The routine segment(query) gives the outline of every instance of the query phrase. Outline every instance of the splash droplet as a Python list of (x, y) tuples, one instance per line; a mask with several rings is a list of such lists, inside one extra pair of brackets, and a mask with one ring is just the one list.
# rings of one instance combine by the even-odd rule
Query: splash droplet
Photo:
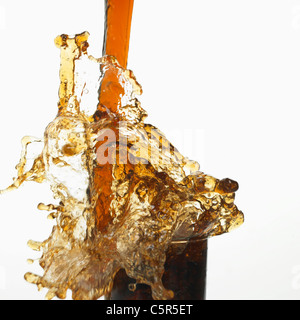
[[(34, 139), (24, 138), (21, 158), (17, 168), (17, 177), (7, 190), (15, 190), (25, 181), (48, 182), (58, 205), (39, 203), (38, 209), (50, 212), (48, 218), (57, 220), (48, 239), (42, 242), (28, 240), (28, 246), (37, 251), (43, 251), (38, 263), (44, 270), (43, 277), (26, 272), (25, 279), (41, 288), (49, 288), (46, 298), (65, 298), (66, 290), (71, 288), (73, 299), (97, 299), (111, 291), (116, 273), (121, 269), (125, 269), (127, 275), (140, 283), (150, 285), (154, 299), (173, 299), (174, 293), (162, 284), (167, 249), (176, 240), (184, 246), (191, 238), (206, 239), (232, 230), (243, 223), (243, 213), (234, 205), (234, 193), (238, 188), (237, 182), (229, 179), (218, 180), (199, 171), (199, 164), (184, 157), (157, 128), (144, 122), (147, 114), (136, 97), (143, 92), (132, 71), (122, 68), (114, 57), (107, 56), (97, 59), (87, 55), (87, 32), (73, 36), (62, 35), (57, 37), (55, 43), (61, 51), (60, 85), (57, 117), (47, 126), (44, 136), (44, 147), (42, 152), (35, 160), (30, 170), (26, 171), (27, 147)], [(80, 81), (79, 62), (94, 70), (101, 80), (98, 87)], [(98, 96), (96, 104), (84, 109), (78, 99), (82, 92), (93, 95), (93, 86)], [(136, 288), (136, 282), (128, 286), (133, 292)]]

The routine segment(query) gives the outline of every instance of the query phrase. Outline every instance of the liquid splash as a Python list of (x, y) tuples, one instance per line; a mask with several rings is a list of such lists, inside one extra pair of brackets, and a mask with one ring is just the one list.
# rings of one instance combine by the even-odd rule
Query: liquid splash
[[(166, 252), (173, 240), (206, 239), (232, 230), (243, 223), (243, 214), (234, 203), (235, 192), (238, 188), (237, 182), (229, 179), (216, 179), (199, 171), (199, 164), (184, 157), (157, 128), (144, 122), (147, 114), (136, 97), (142, 93), (142, 89), (132, 72), (121, 67), (115, 57), (107, 56), (97, 59), (87, 54), (89, 33), (85, 32), (72, 37), (63, 34), (55, 39), (55, 44), (61, 51), (60, 86), (59, 91), (58, 114), (45, 130), (43, 151), (34, 161), (32, 167), (26, 171), (27, 149), (28, 144), (41, 140), (31, 137), (23, 137), (21, 158), (17, 168), (17, 175), (12, 185), (2, 192), (17, 189), (24, 181), (49, 182), (56, 204), (39, 204), (38, 209), (48, 211), (49, 217), (57, 221), (49, 238), (42, 242), (29, 241), (28, 246), (43, 253), (38, 261), (45, 273), (41, 276), (26, 272), (25, 279), (41, 288), (48, 288), (47, 299), (56, 297), (64, 299), (68, 289), (72, 290), (72, 298), (76, 300), (88, 300), (97, 299), (111, 292), (115, 275), (120, 269), (124, 269), (128, 276), (151, 287), (153, 299), (173, 299), (173, 292), (164, 286), (162, 282)], [(136, 286), (132, 285), (130, 289), (134, 290)]]

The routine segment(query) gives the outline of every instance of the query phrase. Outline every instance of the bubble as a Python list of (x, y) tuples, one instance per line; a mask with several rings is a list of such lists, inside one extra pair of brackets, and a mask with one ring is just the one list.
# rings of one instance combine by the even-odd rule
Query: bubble
[[(29, 240), (27, 245), (35, 251), (43, 251), (38, 261), (44, 272), (42, 277), (28, 272), (24, 277), (29, 282), (49, 289), (46, 298), (65, 298), (66, 289), (71, 289), (73, 299), (96, 299), (111, 292), (116, 273), (121, 269), (138, 283), (150, 285), (153, 299), (173, 299), (173, 291), (165, 288), (162, 280), (167, 251), (173, 242), (179, 241), (185, 246), (191, 238), (206, 239), (229, 231), (243, 223), (243, 214), (234, 204), (234, 193), (238, 188), (238, 183), (230, 179), (219, 180), (200, 171), (198, 163), (187, 159), (169, 142), (163, 133), (153, 126), (143, 123), (147, 114), (136, 97), (142, 90), (132, 71), (124, 69), (113, 56), (107, 56), (97, 59), (87, 55), (87, 32), (71, 37), (64, 35), (56, 38), (56, 44), (62, 50), (58, 112), (57, 117), (46, 127), (43, 151), (34, 161), (30, 170), (26, 171), (27, 145), (34, 140), (24, 139), (21, 159), (17, 167), (17, 177), (8, 189), (15, 190), (25, 181), (48, 182), (57, 205), (40, 203), (37, 209), (49, 212), (48, 218), (56, 220), (48, 239), (42, 242)], [(103, 70), (103, 77), (99, 87), (99, 103), (92, 118), (80, 110), (80, 104), (74, 92), (74, 87), (80, 79), (80, 73), (75, 78), (74, 63), (81, 57), (93, 62), (96, 68)], [(100, 163), (98, 155), (101, 148), (105, 151), (106, 162)], [(135, 292), (137, 284), (132, 282), (127, 288)], [(103, 132), (110, 132), (112, 139), (103, 137)], [(83, 92), (87, 94), (91, 93), (85, 88)]]

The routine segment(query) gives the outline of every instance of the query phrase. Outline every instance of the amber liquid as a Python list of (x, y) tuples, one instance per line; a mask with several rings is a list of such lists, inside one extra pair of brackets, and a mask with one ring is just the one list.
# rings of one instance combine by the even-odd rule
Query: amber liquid
[(122, 67), (126, 68), (128, 55), (130, 34), (132, 12), (133, 8), (133, 0), (106, 0), (105, 3), (106, 14), (105, 27), (104, 39), (103, 48), (103, 55), (111, 55), (115, 56)]
[[(49, 182), (55, 199), (59, 200), (59, 205), (39, 203), (38, 209), (50, 212), (49, 217), (57, 221), (49, 237), (44, 242), (28, 240), (29, 248), (43, 252), (38, 261), (44, 271), (43, 277), (27, 271), (23, 278), (40, 288), (49, 288), (46, 299), (58, 298), (65, 299), (69, 288), (74, 300), (96, 300), (103, 296), (107, 299), (138, 300), (201, 300), (205, 298), (205, 289), (207, 246), (207, 238), (228, 232), (242, 224), (244, 220), (243, 214), (234, 203), (235, 193), (238, 189), (238, 183), (228, 178), (220, 180), (201, 172), (197, 162), (184, 157), (157, 128), (144, 122), (147, 114), (136, 97), (143, 92), (132, 71), (126, 69), (133, 0), (107, 0), (106, 5), (106, 21), (104, 51), (105, 56), (97, 59), (87, 53), (89, 32), (69, 36), (65, 34), (56, 37), (55, 42), (61, 54), (58, 114), (45, 128), (43, 152), (35, 158), (31, 169), (26, 170), (28, 144), (42, 140), (31, 137), (23, 137), (21, 159), (17, 166), (17, 176), (11, 185), (0, 193), (17, 189), (24, 181)], [(84, 66), (91, 67), (91, 62), (97, 72), (96, 83), (88, 83)], [(98, 99), (91, 103), (84, 100), (84, 92)]]
[[(163, 277), (164, 286), (174, 292), (174, 300), (201, 300), (205, 299), (207, 253), (207, 240), (202, 241), (191, 241), (182, 248), (182, 244), (174, 243), (169, 248), (166, 255), (165, 270)], [(103, 55), (111, 55), (115, 56), (122, 67), (127, 68), (127, 61), (130, 35), (131, 19), (133, 8), (133, 0), (105, 0), (106, 11), (105, 30), (103, 49)], [(110, 296), (105, 296), (105, 299), (118, 300), (152, 300), (151, 290), (150, 286), (143, 284), (138, 284), (133, 291), (129, 289), (135, 281), (127, 276), (123, 268), (117, 274), (114, 280), (114, 285)], [(105, 90), (105, 82), (109, 83), (115, 79), (110, 79), (110, 75), (106, 74), (102, 82), (99, 110), (101, 113), (101, 105), (105, 105), (110, 101), (116, 101), (118, 96), (118, 92), (109, 92), (109, 90)], [(96, 176), (106, 177), (98, 180), (106, 181), (106, 185), (102, 189), (103, 196), (101, 201), (105, 202), (109, 201), (109, 196), (110, 184), (107, 178), (111, 176), (111, 166), (108, 164), (102, 167), (99, 167)], [(108, 212), (103, 215), (103, 211), (97, 215), (101, 219), (101, 223), (98, 219), (98, 227), (106, 225), (108, 221), (104, 222), (106, 216), (109, 220), (109, 216)], [(108, 202), (100, 208), (109, 207)]]
[[(179, 244), (173, 243), (167, 252), (167, 256), (165, 264), (165, 272), (163, 276), (163, 284), (167, 289), (171, 289), (174, 293), (174, 300), (205, 300), (207, 253), (207, 240), (204, 241), (190, 241), (184, 250), (182, 252), (182, 246)], [(123, 269), (118, 272), (115, 278), (112, 292), (110, 296), (106, 296), (106, 299), (115, 300), (152, 300), (151, 288), (144, 284), (137, 284), (135, 291), (130, 290), (130, 288), (135, 282), (135, 280), (128, 277)]]
[[(105, 0), (105, 22), (103, 48), (103, 55), (111, 55), (115, 57), (123, 68), (126, 68), (129, 46), (131, 19), (133, 7), (133, 0)], [(108, 163), (104, 165), (98, 165), (95, 169), (94, 175), (95, 177), (95, 187), (99, 192), (98, 202), (96, 207), (97, 225), (99, 231), (105, 231), (107, 226), (112, 222), (109, 212), (109, 208), (112, 197), (111, 196), (111, 189), (113, 181), (112, 176), (112, 165)], [(110, 109), (112, 112), (116, 112), (117, 106), (120, 101), (122, 94), (124, 94), (124, 88), (121, 86), (115, 86), (111, 87), (111, 83), (119, 83), (114, 73), (107, 70), (101, 84), (101, 94), (100, 94), (98, 110), (96, 114), (99, 118), (106, 116), (106, 108)], [(99, 143), (96, 147), (99, 147)]]

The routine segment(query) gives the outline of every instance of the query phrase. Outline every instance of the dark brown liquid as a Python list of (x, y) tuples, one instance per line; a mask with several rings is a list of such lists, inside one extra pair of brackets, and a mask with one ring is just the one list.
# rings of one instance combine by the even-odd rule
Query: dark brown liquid
[[(178, 244), (172, 244), (168, 250), (165, 265), (165, 272), (163, 278), (163, 284), (167, 289), (171, 289), (174, 293), (174, 300), (204, 300), (206, 291), (206, 277), (207, 255), (207, 241), (190, 241), (182, 252), (182, 245)], [(153, 300), (150, 286), (143, 284), (138, 284), (135, 291), (128, 289), (135, 284), (135, 280), (128, 277), (123, 269), (117, 273), (115, 278), (111, 296), (106, 296), (106, 299), (117, 300)]]
[[(49, 211), (57, 223), (53, 228), (50, 237), (42, 242), (29, 240), (28, 244), (32, 249), (43, 251), (38, 263), (44, 270), (43, 277), (29, 272), (25, 274), (25, 279), (41, 288), (48, 288), (47, 299), (55, 297), (64, 299), (68, 289), (72, 290), (72, 297), (76, 300), (93, 300), (105, 295), (107, 299), (140, 300), (156, 299), (200, 300), (205, 298), (205, 287), (207, 244), (206, 239), (232, 230), (243, 223), (243, 214), (233, 203), (238, 184), (229, 178), (220, 180), (199, 171), (199, 164), (183, 156), (157, 128), (144, 122), (147, 115), (136, 96), (141, 94), (142, 90), (132, 71), (123, 68), (113, 56), (107, 56), (97, 59), (87, 54), (88, 31), (71, 37), (63, 33), (54, 40), (61, 51), (60, 86), (59, 94), (58, 115), (45, 129), (43, 152), (35, 159), (31, 169), (26, 171), (27, 145), (38, 140), (26, 136), (22, 141), (23, 148), (20, 163), (16, 166), (18, 176), (7, 190), (15, 190), (25, 181), (49, 181), (55, 199), (59, 199), (59, 205), (49, 204), (39, 204), (39, 209)], [(127, 29), (126, 37), (120, 40), (120, 46), (128, 42), (131, 16), (120, 4), (132, 6), (133, 0), (109, 0), (107, 13), (118, 20), (108, 18), (106, 46), (113, 50), (108, 53), (117, 56), (125, 66), (128, 48), (113, 52), (118, 48), (118, 42), (109, 43), (115, 32), (109, 32), (115, 23)], [(80, 79), (80, 69), (83, 76), (82, 62), (90, 68), (90, 62), (101, 75), (96, 82), (96, 87)], [(94, 87), (98, 96), (92, 110), (81, 100), (86, 85)], [(120, 21), (125, 13), (125, 25)]]

